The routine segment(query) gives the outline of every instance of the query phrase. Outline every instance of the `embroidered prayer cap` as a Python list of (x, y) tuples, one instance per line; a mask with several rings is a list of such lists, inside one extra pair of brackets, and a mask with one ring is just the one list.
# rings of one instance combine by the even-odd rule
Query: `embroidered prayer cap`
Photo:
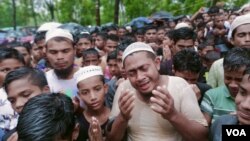
[(54, 29), (50, 30), (46, 33), (45, 40), (46, 43), (51, 39), (55, 37), (63, 37), (68, 39), (72, 41), (74, 41), (73, 38), (72, 34), (67, 30), (59, 28)]
[(183, 28), (184, 27), (191, 28), (190, 25), (186, 24), (188, 23), (182, 22), (180, 23), (178, 23), (175, 27), (174, 29), (176, 30), (177, 29)]
[(250, 7), (250, 3), (247, 3), (245, 4), (236, 12), (239, 13), (243, 12), (246, 8)]
[(38, 28), (37, 32), (44, 32), (57, 28), (63, 24), (56, 22), (48, 22), (43, 24)]
[(103, 77), (103, 72), (101, 67), (99, 66), (94, 66), (90, 65), (92, 66), (87, 66), (79, 69), (74, 75), (74, 76), (76, 79), (77, 83), (78, 83), (83, 80), (84, 80), (93, 76), (97, 76), (102, 75)]
[(246, 14), (246, 15), (239, 16), (234, 19), (231, 25), (230, 29), (228, 33), (228, 39), (229, 41), (232, 37), (232, 34), (235, 29), (240, 26), (246, 24), (250, 24), (250, 14)]
[(124, 60), (125, 60), (127, 56), (135, 52), (143, 51), (147, 51), (152, 53), (155, 54), (155, 53), (151, 47), (151, 46), (145, 43), (141, 42), (136, 42), (131, 44), (124, 50), (124, 52), (122, 58), (122, 62), (124, 65)]

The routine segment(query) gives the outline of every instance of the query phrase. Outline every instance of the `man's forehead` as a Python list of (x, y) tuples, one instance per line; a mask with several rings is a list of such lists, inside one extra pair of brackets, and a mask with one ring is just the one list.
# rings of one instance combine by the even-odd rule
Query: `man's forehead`
[[(133, 53), (132, 53), (127, 56), (124, 63), (125, 63), (125, 67), (126, 67), (126, 63), (128, 63), (128, 60), (131, 61), (130, 58), (136, 56), (140, 57), (140, 58), (138, 61), (137, 59), (136, 62), (140, 61), (145, 60), (149, 57), (145, 56), (147, 55), (147, 52), (145, 51), (138, 51)], [(136, 60), (131, 60), (134, 62)]]
[(248, 24), (243, 24), (239, 26), (235, 29), (235, 32), (239, 31), (240, 29), (244, 27), (244, 29), (250, 29), (250, 23), (246, 23)]

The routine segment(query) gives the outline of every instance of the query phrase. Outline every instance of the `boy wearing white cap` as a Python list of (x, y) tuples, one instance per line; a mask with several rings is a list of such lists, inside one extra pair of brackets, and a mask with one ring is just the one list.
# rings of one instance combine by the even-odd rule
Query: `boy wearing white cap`
[(194, 93), (188, 83), (181, 78), (172, 76), (160, 75), (158, 71), (160, 67), (160, 59), (156, 57), (155, 53), (149, 45), (141, 42), (136, 42), (127, 47), (123, 55), (123, 63), (130, 82), (125, 82), (119, 86), (116, 94), (114, 104), (112, 109), (111, 116), (116, 116), (115, 120), (112, 125), (112, 127), (107, 137), (110, 140), (121, 140), (123, 137), (126, 130), (128, 134), (128, 140), (135, 141), (150, 141), (154, 140), (161, 141), (179, 141), (179, 140), (198, 141), (205, 140), (208, 132), (207, 123), (200, 110)]
[(104, 82), (104, 78), (102, 70), (103, 69), (99, 66), (89, 66), (79, 69), (79, 71), (73, 76), (76, 77), (77, 82), (78, 94), (80, 98), (85, 104), (86, 108), (84, 112), (82, 114), (78, 115), (78, 119), (80, 124), (80, 133), (78, 137), (77, 141), (81, 141), (97, 139), (101, 140), (107, 123), (108, 123), (108, 119), (110, 111), (104, 104), (105, 100), (105, 95), (107, 92), (108, 86)]
[[(239, 16), (232, 22), (230, 29), (228, 33), (228, 39), (234, 47), (249, 48), (250, 48), (250, 14), (245, 15)], [(224, 75), (223, 62), (223, 58), (214, 62), (209, 71), (208, 76), (207, 83), (214, 88), (218, 87), (219, 86), (224, 85)]]
[(50, 64), (53, 69), (47, 72), (46, 71), (46, 75), (51, 92), (56, 92), (54, 93), (62, 92), (72, 98), (77, 95), (77, 91), (76, 82), (75, 78), (73, 78), (74, 73), (78, 70), (78, 66), (74, 66), (75, 50), (73, 38), (69, 31), (62, 29), (56, 28), (58, 29), (51, 30), (46, 33), (46, 39), (45, 37), (46, 47), (46, 55), (48, 60)]

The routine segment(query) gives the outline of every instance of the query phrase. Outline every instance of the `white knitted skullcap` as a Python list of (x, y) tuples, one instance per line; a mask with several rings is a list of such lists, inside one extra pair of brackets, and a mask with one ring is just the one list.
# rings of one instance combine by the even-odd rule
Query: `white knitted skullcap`
[(80, 68), (74, 75), (74, 76), (76, 79), (77, 83), (78, 83), (83, 80), (84, 80), (93, 76), (103, 75), (103, 72), (101, 67), (99, 66), (85, 66), (87, 67)]
[(249, 7), (250, 7), (250, 3), (248, 3), (244, 4), (237, 12), (238, 13), (244, 12), (242, 11), (244, 10)]
[(48, 22), (43, 24), (38, 28), (37, 32), (43, 32), (46, 31), (44, 32), (57, 28), (62, 25), (61, 23), (53, 22)]
[(182, 22), (180, 23), (178, 23), (175, 27), (174, 29), (176, 30), (177, 29), (185, 27), (190, 28), (191, 28), (190, 25), (186, 24), (188, 23)]
[(55, 37), (63, 37), (68, 39), (72, 41), (74, 41), (73, 38), (72, 34), (67, 30), (59, 28), (54, 29), (50, 30), (46, 33), (45, 40), (46, 43), (51, 39)]
[(151, 47), (151, 46), (145, 43), (141, 42), (136, 42), (131, 44), (125, 49), (125, 50), (122, 57), (122, 61), (124, 64), (124, 61), (128, 55), (129, 55), (135, 52), (142, 51), (147, 51), (152, 53), (155, 54), (155, 53)]
[(240, 26), (246, 24), (250, 24), (250, 14), (246, 14), (246, 15), (239, 16), (234, 19), (231, 25), (230, 29), (228, 33), (228, 39), (230, 40), (232, 38), (232, 34), (235, 29)]

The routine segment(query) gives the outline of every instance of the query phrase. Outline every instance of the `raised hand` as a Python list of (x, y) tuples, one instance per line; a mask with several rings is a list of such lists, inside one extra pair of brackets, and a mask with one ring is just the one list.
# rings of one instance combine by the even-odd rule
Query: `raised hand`
[(119, 99), (118, 104), (120, 109), (120, 113), (123, 118), (124, 119), (128, 121), (131, 117), (131, 111), (133, 110), (134, 106), (134, 104), (135, 96), (133, 92), (129, 90), (122, 90), (122, 93)]
[(95, 117), (92, 117), (91, 119), (90, 126), (88, 132), (89, 137), (90, 141), (103, 141), (102, 132), (99, 122)]
[(169, 93), (165, 86), (159, 86), (156, 88), (157, 89), (152, 91), (153, 96), (150, 99), (151, 104), (151, 108), (156, 112), (162, 115), (163, 118), (168, 119), (172, 118), (176, 113), (177, 112), (174, 106), (174, 101), (172, 97)]

